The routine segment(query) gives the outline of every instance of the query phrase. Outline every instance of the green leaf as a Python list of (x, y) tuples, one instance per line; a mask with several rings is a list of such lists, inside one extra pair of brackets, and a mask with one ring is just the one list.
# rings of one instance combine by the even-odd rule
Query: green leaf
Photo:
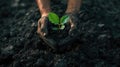
[(55, 27), (53, 27), (52, 30), (59, 30), (59, 28)]
[(57, 24), (59, 24), (59, 16), (56, 14), (52, 12), (50, 12), (48, 16), (50, 22), (56, 25)]
[(65, 27), (65, 25), (61, 25), (60, 29), (63, 30)]
[(61, 17), (60, 22), (62, 24), (64, 24), (68, 22), (69, 18), (69, 16), (67, 15), (65, 15)]

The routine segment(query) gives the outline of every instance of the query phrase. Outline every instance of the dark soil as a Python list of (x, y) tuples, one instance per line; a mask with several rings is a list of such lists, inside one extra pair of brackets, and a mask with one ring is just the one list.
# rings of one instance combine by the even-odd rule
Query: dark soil
[[(0, 67), (120, 67), (120, 0), (83, 0), (83, 4), (82, 5), (81, 10), (78, 15), (79, 20), (78, 23), (80, 23), (79, 30), (81, 35), (77, 37), (77, 39), (72, 43), (71, 44), (73, 45), (65, 44), (68, 45), (64, 48), (65, 47), (59, 47), (60, 51), (56, 51), (45, 45), (45, 43), (40, 39), (36, 33), (37, 27), (37, 22), (40, 17), (40, 15), (35, 2), (34, 0), (0, 0), (0, 51)], [(66, 4), (56, 0), (57, 1), (52, 1), (52, 7), (53, 11), (60, 15), (60, 16), (63, 15), (65, 10)]]

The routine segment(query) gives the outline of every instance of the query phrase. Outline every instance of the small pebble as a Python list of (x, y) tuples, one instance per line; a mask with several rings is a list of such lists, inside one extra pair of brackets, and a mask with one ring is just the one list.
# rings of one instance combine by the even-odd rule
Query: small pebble
[(99, 27), (102, 27), (106, 24), (98, 24)]

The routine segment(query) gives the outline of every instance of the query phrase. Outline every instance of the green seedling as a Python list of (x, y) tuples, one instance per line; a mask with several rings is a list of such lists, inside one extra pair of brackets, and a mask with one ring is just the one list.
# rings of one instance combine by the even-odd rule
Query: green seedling
[(48, 16), (49, 20), (52, 24), (56, 25), (58, 27), (52, 27), (52, 30), (63, 30), (65, 28), (65, 24), (68, 22), (69, 18), (69, 16), (67, 15), (62, 16), (61, 18), (56, 14), (52, 12), (50, 12)]

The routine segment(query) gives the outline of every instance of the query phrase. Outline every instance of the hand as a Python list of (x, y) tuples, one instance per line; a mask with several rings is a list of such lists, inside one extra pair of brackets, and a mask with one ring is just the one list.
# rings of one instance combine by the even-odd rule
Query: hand
[(65, 15), (68, 15), (70, 17), (68, 23), (70, 26), (69, 35), (62, 40), (61, 39), (58, 45), (60, 47), (61, 45), (62, 49), (60, 50), (64, 50), (63, 49), (68, 47), (68, 45), (69, 47), (71, 43), (72, 44), (80, 35), (79, 29), (78, 25), (79, 27), (79, 22), (77, 16), (74, 14), (70, 14), (72, 13), (68, 14)]
[(47, 45), (53, 49), (56, 49), (56, 43), (53, 39), (49, 38), (48, 33), (48, 28), (47, 30), (48, 26), (48, 17), (43, 17), (39, 19), (38, 23), (38, 27), (37, 32), (39, 36), (40, 36)]
[(48, 34), (47, 25), (48, 19), (45, 15), (45, 17), (41, 17), (38, 22), (38, 26), (37, 31), (38, 34), (43, 37), (47, 35)]
[(70, 27), (71, 27), (69, 31), (69, 35), (72, 36), (74, 36), (77, 32), (78, 34), (78, 19), (76, 15), (72, 14), (67, 14), (70, 18), (68, 22), (70, 23)]

